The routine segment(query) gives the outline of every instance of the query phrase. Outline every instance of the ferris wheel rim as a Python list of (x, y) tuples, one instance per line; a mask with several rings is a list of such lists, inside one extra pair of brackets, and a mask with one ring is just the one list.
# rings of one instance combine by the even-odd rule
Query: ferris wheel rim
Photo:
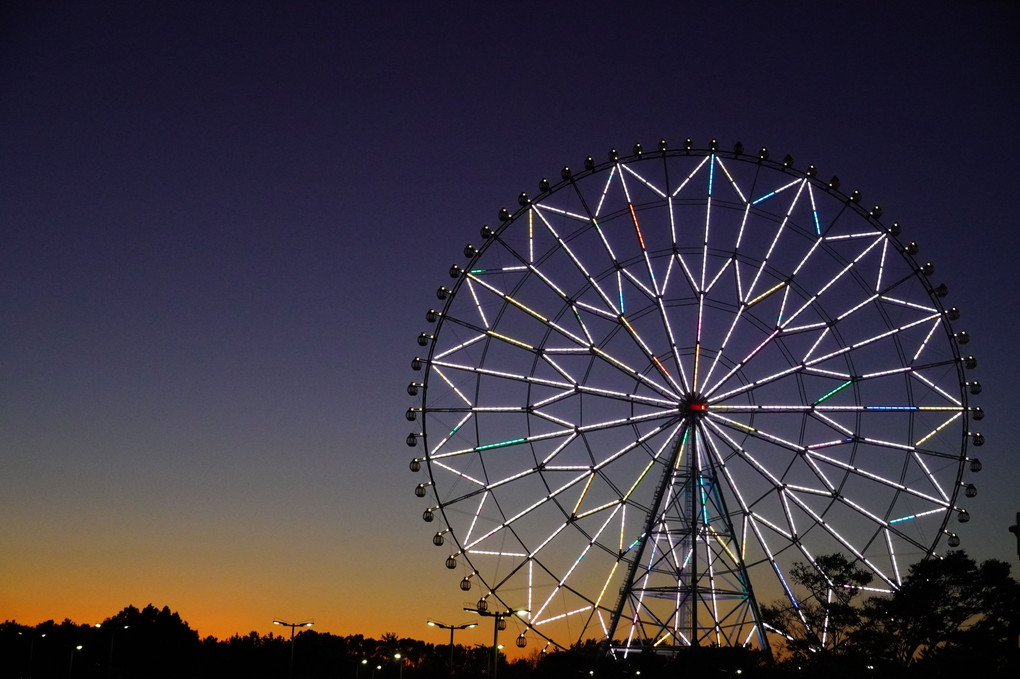
[[(501, 210), (499, 216), (501, 223), (498, 229), (494, 230), (483, 226), (483, 236), (488, 229), (489, 234), (480, 248), (475, 248), (469, 259), (467, 267), (461, 268), (456, 266), (451, 269), (451, 277), (457, 278), (452, 288), (440, 288), (439, 293), (440, 299), (445, 301), (441, 311), (436, 312), (435, 329), (431, 336), (427, 336), (428, 352), (426, 358), (421, 360), (427, 367), (423, 381), (419, 385), (423, 395), (423, 405), (420, 410), (422, 417), (422, 430), (419, 435), (426, 443), (426, 454), (422, 459), (428, 466), (429, 479), (434, 491), (438, 473), (433, 471), (434, 458), (428, 451), (428, 435), (425, 414), (441, 412), (437, 410), (431, 410), (426, 406), (430, 380), (435, 379), (433, 374), (436, 358), (437, 345), (435, 338), (440, 334), (448, 320), (448, 313), (460, 293), (464, 295), (462, 288), (470, 285), (471, 277), (464, 272), (471, 270), (474, 264), (482, 259), (492, 244), (498, 242), (500, 236), (526, 215), (532, 211), (537, 203), (566, 189), (587, 178), (600, 175), (617, 167), (650, 160), (654, 157), (668, 158), (683, 157), (701, 157), (708, 159), (723, 154), (716, 148), (696, 149), (688, 144), (684, 149), (672, 150), (660, 147), (660, 151), (656, 153), (646, 153), (636, 152), (632, 156), (622, 157), (612, 151), (608, 160), (602, 163), (586, 162), (584, 170), (576, 175), (564, 168), (561, 181), (553, 185), (543, 181), (541, 193), (533, 200), (525, 194), (521, 194), (518, 201), (520, 207), (512, 213), (505, 209)], [(842, 201), (847, 209), (854, 213), (858, 219), (862, 219), (882, 234), (886, 242), (891, 242), (901, 250), (898, 254), (916, 265), (906, 246), (897, 239), (898, 227), (886, 227), (879, 221), (880, 211), (877, 207), (870, 211), (861, 206), (859, 196), (856, 192), (849, 195), (839, 192), (838, 185), (833, 186), (833, 181), (827, 184), (817, 179), (813, 166), (804, 172), (794, 169), (789, 158), (780, 163), (768, 160), (767, 155), (763, 150), (755, 160), (742, 158), (740, 153), (736, 151), (728, 156), (727, 160), (735, 160), (746, 163), (753, 162), (771, 171), (779, 171), (793, 178), (820, 188), (828, 194)], [(953, 367), (956, 373), (962, 406), (962, 414), (965, 424), (971, 410), (968, 402), (967, 387), (968, 383), (964, 374), (963, 358), (955, 341), (949, 323), (942, 320), (947, 311), (936, 293), (936, 288), (925, 278), (918, 275), (930, 300), (938, 311), (936, 324), (948, 333), (948, 344), (953, 356)], [(953, 458), (957, 464), (956, 478), (946, 503), (948, 506), (938, 531), (937, 536), (928, 548), (929, 553), (933, 550), (941, 538), (952, 515), (963, 476), (967, 450), (970, 434), (964, 426), (959, 455)], [(664, 390), (660, 389), (658, 395), (662, 401), (662, 415), (646, 416), (644, 423), (652, 422), (662, 418), (667, 423), (660, 428), (667, 429), (678, 422), (676, 412), (671, 413), (667, 405), (670, 398), (685, 398), (698, 392), (696, 388), (679, 390), (683, 393), (668, 389)], [(447, 516), (447, 511), (452, 509), (465, 496), (446, 503), (439, 501), (431, 511), (439, 510), (457, 546), (457, 553), (453, 556), (462, 556), (471, 564), (468, 554), (470, 546), (462, 542), (461, 537), (449, 527), (453, 524)], [(647, 383), (641, 383), (639, 379), (634, 385), (629, 401), (624, 394), (613, 396), (623, 402), (628, 402), (632, 410), (639, 406), (649, 407), (649, 403), (654, 402), (655, 397), (637, 393), (643, 387), (648, 387)], [(742, 391), (726, 392), (721, 396), (731, 400), (744, 394), (751, 399), (751, 404), (746, 408), (758, 407), (754, 402), (754, 392), (757, 386), (753, 384)], [(740, 363), (735, 364), (732, 358), (728, 357), (730, 372), (720, 385), (735, 374), (742, 379)], [(489, 595), (494, 597), (503, 604), (511, 608), (513, 604), (504, 600), (500, 595), (498, 584), (494, 588), (485, 583), (489, 590)], [(607, 277), (613, 273), (608, 267), (602, 274), (588, 276), (588, 283), (594, 287), (598, 288), (597, 281), (602, 279), (598, 276)], [(800, 538), (795, 536), (783, 549), (799, 548), (806, 553), (800, 544)], [(706, 417), (707, 424), (702, 427), (707, 432), (714, 427), (723, 427), (718, 421), (713, 423), (711, 419)], [(528, 628), (551, 642), (557, 643), (529, 623)], [(807, 528), (809, 533), (825, 523), (817, 516), (818, 521)], [(729, 453), (731, 457), (740, 457), (742, 450), (739, 445)], [(559, 508), (565, 518), (564, 527), (570, 523), (570, 517), (563, 507)], [(546, 323), (546, 337), (555, 332), (553, 326)], [(478, 570), (472, 565), (472, 577), (477, 576), (484, 583)], [(901, 483), (902, 488), (897, 488), (897, 492), (909, 493), (909, 489)], [(835, 495), (831, 498), (830, 505), (837, 503), (841, 498)], [(840, 489), (850, 475), (850, 470), (846, 470)], [(509, 534), (515, 534), (516, 530), (513, 526), (507, 526)], [(544, 477), (540, 474), (549, 492), (553, 491)], [(476, 327), (473, 332), (484, 333), (484, 328)], [(635, 424), (630, 424), (637, 436), (639, 430)], [(534, 560), (542, 568), (546, 568), (542, 561)], [(497, 443), (493, 448), (511, 444)], [(527, 376), (522, 376), (520, 381), (528, 382)], [(498, 499), (493, 495), (493, 501), (499, 506)], [(753, 423), (754, 413), (750, 413), (749, 418)], [(478, 372), (475, 376), (480, 380), (482, 373)], [(477, 490), (473, 495), (488, 491)], [(853, 445), (855, 450), (859, 442), (854, 441)], [(796, 412), (795, 408), (791, 405), (790, 412)], [(743, 508), (745, 514), (751, 513), (748, 509)], [(539, 465), (539, 460), (535, 456), (535, 464)], [(536, 364), (539, 359), (537, 353), (535, 359)], [(887, 483), (892, 484), (892, 480), (886, 479)], [(593, 348), (593, 353), (597, 353), (597, 348)], [(864, 411), (858, 413), (859, 419)], [(533, 471), (540, 471), (537, 466)], [(559, 499), (554, 502), (559, 506)], [(720, 469), (726, 468), (724, 463)], [(558, 577), (550, 571), (550, 575)], [(712, 390), (719, 387), (718, 383)], [(840, 329), (836, 328), (837, 335)], [(850, 458), (852, 464), (853, 454)], [(622, 331), (618, 326), (617, 331)], [(850, 547), (848, 542), (845, 546)], [(605, 548), (604, 544), (599, 546)], [(566, 307), (560, 311), (565, 311)], [(863, 559), (861, 555), (856, 555)]]

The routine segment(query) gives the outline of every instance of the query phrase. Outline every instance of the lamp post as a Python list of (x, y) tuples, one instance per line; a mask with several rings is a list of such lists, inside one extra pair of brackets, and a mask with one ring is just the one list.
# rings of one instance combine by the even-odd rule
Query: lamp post
[(73, 668), (73, 663), (75, 655), (75, 651), (79, 651), (83, 649), (83, 646), (81, 644), (71, 647), (68, 673), (68, 679), (71, 679)]
[(430, 619), (426, 623), (431, 626), (450, 630), (450, 672), (452, 677), (454, 670), (454, 631), (459, 630), (473, 628), (477, 626), (476, 622), (467, 623), (459, 625), (446, 625), (440, 622)]
[[(498, 668), (498, 633), (500, 629), (505, 629), (506, 625), (505, 618), (510, 617), (514, 615), (521, 616), (530, 612), (528, 609), (509, 609), (502, 611), (489, 611), (487, 603), (484, 598), (479, 600), (478, 604), (476, 608), (464, 608), (464, 610), (485, 617), (494, 617), (494, 633), (492, 647), (492, 669), (490, 675), (492, 679), (496, 679)], [(518, 642), (518, 646), (523, 646), (522, 641), (526, 642), (525, 638), (521, 636)]]
[(293, 679), (294, 649), (294, 640), (295, 628), (300, 627), (311, 627), (314, 623), (311, 621), (307, 621), (299, 623), (291, 623), (276, 619), (274, 619), (273, 623), (291, 628), (290, 647), (289, 670), (288, 675), (289, 679)]
[(360, 679), (360, 671), (362, 667), (367, 665), (368, 663), (368, 659), (362, 659), (359, 665), (357, 666), (356, 671), (356, 679)]
[[(113, 663), (114, 641), (117, 628), (118, 627), (114, 626), (110, 628), (110, 641), (108, 657), (108, 671), (107, 673), (108, 677), (112, 677), (113, 673)], [(102, 623), (96, 623), (94, 628), (101, 629), (102, 627)], [(130, 625), (123, 625), (121, 629), (128, 629)]]
[(398, 679), (402, 679), (403, 658), (402, 653), (396, 652), (393, 657), (398, 662), (399, 666), (398, 675)]
[[(30, 678), (32, 673), (34, 650), (34, 642), (36, 638), (37, 634), (31, 634), (29, 637), (29, 643), (28, 664), (26, 676)], [(42, 638), (46, 637), (46, 633), (38, 634), (38, 638)], [(19, 631), (17, 635), (22, 636), (24, 633)]]

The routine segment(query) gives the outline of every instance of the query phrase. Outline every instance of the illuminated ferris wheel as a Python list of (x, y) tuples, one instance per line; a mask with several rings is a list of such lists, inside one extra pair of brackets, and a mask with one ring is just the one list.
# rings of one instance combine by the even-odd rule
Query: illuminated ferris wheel
[(957, 499), (977, 492), (963, 475), (981, 467), (967, 452), (984, 441), (970, 426), (984, 414), (969, 400), (981, 387), (966, 377), (976, 360), (960, 353), (969, 336), (954, 327), (960, 312), (943, 304), (947, 288), (933, 282), (934, 265), (917, 258), (918, 246), (899, 239), (900, 226), (880, 222), (881, 208), (864, 209), (859, 192), (843, 194), (838, 179), (820, 180), (813, 165), (802, 172), (761, 152), (694, 148), (689, 138), (682, 148), (611, 152), (604, 163), (587, 158), (581, 171), (563, 168), (559, 182), (542, 179), (537, 196), (519, 195), (517, 208), (500, 210), (498, 227), (482, 226), (480, 244), (467, 246), (421, 336), (407, 419), (417, 424), (406, 443), (419, 450), (410, 469), (426, 473), (415, 494), (429, 499), (423, 518), (437, 527), (433, 540), (478, 609), (515, 611), (519, 646), (531, 639), (560, 647), (594, 638), (616, 655), (639, 649), (702, 645), (770, 646), (758, 603), (800, 597), (788, 576), (793, 563), (816, 564), (819, 556), (839, 552), (869, 571), (878, 590), (895, 590), (909, 565), (959, 541), (951, 527), (970, 518)]

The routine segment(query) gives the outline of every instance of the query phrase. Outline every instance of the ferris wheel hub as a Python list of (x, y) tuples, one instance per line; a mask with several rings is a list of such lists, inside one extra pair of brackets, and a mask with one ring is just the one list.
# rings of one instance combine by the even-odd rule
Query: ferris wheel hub
[(684, 419), (691, 421), (699, 420), (704, 417), (708, 409), (708, 405), (707, 398), (697, 392), (691, 392), (682, 396), (679, 407), (680, 412)]

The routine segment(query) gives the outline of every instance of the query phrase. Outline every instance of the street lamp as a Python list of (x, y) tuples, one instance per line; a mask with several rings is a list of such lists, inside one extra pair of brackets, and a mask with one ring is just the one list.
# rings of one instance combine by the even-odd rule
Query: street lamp
[(394, 654), (394, 658), (399, 664), (398, 679), (402, 679), (403, 658), (402, 654), (398, 652)]
[[(506, 625), (505, 618), (515, 615), (522, 616), (531, 612), (526, 609), (509, 609), (502, 611), (492, 611), (488, 610), (488, 602), (483, 598), (479, 600), (476, 608), (464, 608), (464, 610), (485, 617), (494, 617), (494, 632), (492, 648), (492, 670), (490, 674), (492, 679), (496, 679), (498, 668), (498, 633), (500, 629), (505, 629)], [(518, 639), (517, 645), (521, 647), (527, 644), (523, 636)]]
[(276, 619), (274, 619), (272, 623), (279, 625), (290, 627), (291, 631), (290, 644), (290, 648), (289, 671), (288, 675), (289, 679), (293, 679), (294, 649), (294, 640), (295, 628), (300, 627), (311, 627), (314, 623), (311, 621), (307, 621), (299, 623), (291, 623)]
[[(118, 627), (114, 626), (110, 628), (110, 641), (108, 657), (108, 676), (112, 678), (113, 672), (113, 657), (115, 633)], [(96, 623), (94, 628), (101, 629), (102, 627), (102, 623)], [(123, 625), (121, 629), (128, 629), (130, 625)]]
[[(37, 634), (32, 634), (29, 638), (28, 668), (26, 676), (31, 677), (32, 671), (34, 651), (34, 642), (36, 638)], [(43, 633), (38, 635), (38, 638), (45, 638), (47, 634)], [(17, 635), (21, 636), (25, 633), (19, 631)]]
[(368, 663), (368, 659), (362, 659), (359, 665), (356, 670), (356, 679), (359, 679), (362, 666), (366, 666)]
[(79, 651), (83, 649), (83, 646), (79, 644), (71, 648), (70, 655), (68, 675), (68, 679), (71, 679), (73, 667), (73, 663), (75, 655), (75, 651)]
[(454, 670), (454, 631), (459, 630), (473, 628), (477, 626), (476, 622), (467, 623), (459, 625), (446, 625), (440, 622), (430, 619), (426, 623), (431, 626), (450, 630), (450, 672), (452, 677)]

